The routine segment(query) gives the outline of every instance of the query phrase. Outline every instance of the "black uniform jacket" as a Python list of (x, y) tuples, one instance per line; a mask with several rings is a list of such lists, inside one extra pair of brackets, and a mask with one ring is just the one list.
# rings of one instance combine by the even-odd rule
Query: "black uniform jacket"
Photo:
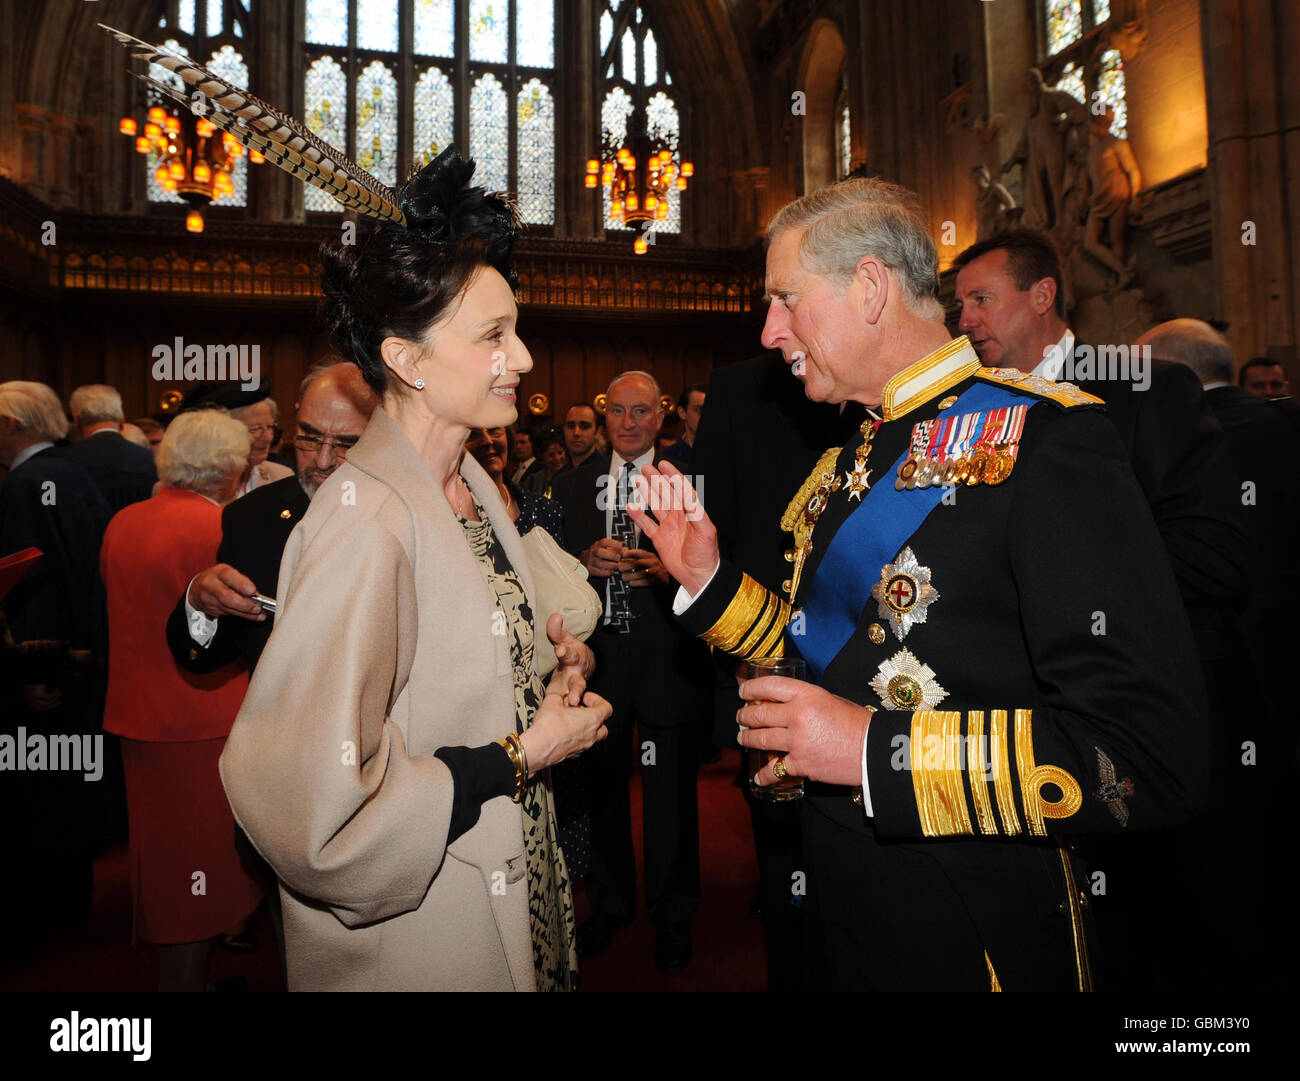
[[(880, 602), (868, 597), (852, 636), (826, 668), (820, 683), (835, 694), (876, 709), (867, 734), (868, 779), (874, 818), (866, 817), (860, 795), (849, 788), (809, 784), (809, 806), (864, 839), (854, 858), (885, 859), (896, 842), (937, 862), (988, 941), (1013, 933), (1015, 918), (1055, 910), (1061, 896), (1039, 888), (1052, 877), (1041, 837), (1162, 827), (1189, 818), (1204, 798), (1207, 766), (1207, 709), (1188, 623), (1160, 537), (1120, 440), (1095, 399), (1070, 389), (1028, 388), (1019, 373), (1002, 378), (981, 367), (963, 338), (896, 374), (885, 388), (879, 427), (867, 462), (873, 485), (895, 485), (890, 466), (908, 448), (914, 424), (941, 415), (941, 407), (979, 380), (1003, 382), (1029, 405), (1013, 471), (1000, 485), (955, 486), (903, 543), (928, 572), (936, 597), (901, 642)], [(799, 650), (799, 617), (822, 556), (856, 504), (842, 484), (815, 524), (810, 555), (792, 608), (726, 562), (682, 618), (688, 629), (740, 655), (770, 647), (771, 632), (785, 622), (787, 651)], [(930, 669), (944, 693), (914, 712), (887, 706), (870, 682), (906, 649)], [(906, 903), (906, 865), (895, 860), (880, 869), (902, 873), (892, 903)], [(858, 435), (841, 451), (835, 468), (842, 478), (863, 439)], [(890, 919), (888, 908), (866, 918)], [(918, 492), (891, 492), (903, 501)]]
[[(223, 534), (216, 562), (228, 564), (253, 581), (259, 593), (274, 597), (283, 553), (291, 532), (309, 507), (309, 497), (295, 475), (256, 489), (225, 506), (222, 517)], [(167, 622), (168, 645), (179, 666), (201, 675), (219, 668), (246, 653), (250, 670), (254, 669), (273, 627), (273, 615), (259, 623), (232, 616), (220, 617), (217, 630), (205, 649), (190, 637), (186, 619), (185, 599), (182, 595)]]

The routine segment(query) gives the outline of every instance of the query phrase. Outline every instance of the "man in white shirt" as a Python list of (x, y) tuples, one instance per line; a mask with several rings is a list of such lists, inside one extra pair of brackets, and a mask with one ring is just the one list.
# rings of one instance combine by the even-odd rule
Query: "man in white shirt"
[(1068, 377), (1064, 372), (1067, 358), (1073, 357), (1074, 335), (1065, 322), (1065, 306), (1058, 259), (1046, 235), (1029, 230), (1016, 230), (989, 238), (963, 251), (954, 262), (958, 269), (954, 297), (962, 304), (958, 331), (967, 335), (984, 365), (996, 368), (1015, 368), (1055, 382)]

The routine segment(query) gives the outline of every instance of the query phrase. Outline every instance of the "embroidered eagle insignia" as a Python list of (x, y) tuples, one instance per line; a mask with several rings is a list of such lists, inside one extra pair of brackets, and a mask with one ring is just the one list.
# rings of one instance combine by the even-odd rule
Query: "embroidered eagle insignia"
[(1094, 795), (1097, 799), (1106, 804), (1122, 829), (1126, 826), (1130, 815), (1125, 799), (1134, 796), (1135, 786), (1130, 778), (1117, 779), (1115, 764), (1100, 748), (1095, 748), (1098, 758), (1098, 772), (1101, 785)]

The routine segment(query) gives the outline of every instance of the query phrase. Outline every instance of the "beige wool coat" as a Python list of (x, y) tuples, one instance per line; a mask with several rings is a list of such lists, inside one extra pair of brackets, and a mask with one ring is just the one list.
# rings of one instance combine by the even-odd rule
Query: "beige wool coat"
[[(278, 584), (276, 623), (221, 758), (221, 774), (235, 817), (281, 879), (289, 989), (376, 989), (535, 990), (521, 808), (504, 795), (485, 802), (477, 825), (448, 846), (453, 790), (451, 773), (433, 752), (446, 745), (484, 745), (515, 730), (515, 692), (509, 645), (497, 606), (448, 502), (393, 417), (379, 408), (344, 464), (322, 485), (287, 545)], [(533, 601), (533, 586), (517, 533), (491, 479), (468, 455), (461, 470)]]

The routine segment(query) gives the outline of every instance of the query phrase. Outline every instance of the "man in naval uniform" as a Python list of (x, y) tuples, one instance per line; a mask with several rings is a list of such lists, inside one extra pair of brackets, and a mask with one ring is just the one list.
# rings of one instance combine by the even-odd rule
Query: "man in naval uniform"
[(1154, 523), (1118, 437), (1094, 397), (1011, 369), (984, 369), (967, 338), (948, 339), (937, 297), (937, 253), (910, 193), (876, 179), (850, 179), (782, 209), (768, 227), (766, 348), (779, 348), (812, 401), (861, 403), (869, 412), (858, 436), (823, 455), (780, 522), (795, 538), (784, 596), (775, 595), (718, 556), (715, 530), (670, 466), (648, 471), (640, 486), (657, 520), (632, 512), (681, 586), (676, 607), (685, 626), (737, 657), (796, 652), (808, 663), (809, 682), (767, 676), (742, 685), (741, 743), (775, 753), (756, 780), (804, 777), (805, 909), (810, 985), (842, 989), (1090, 989), (1090, 882), (1068, 839), (1076, 835), (1157, 828), (1190, 817), (1204, 799), (1207, 751), (1204, 695), (1185, 614)]

